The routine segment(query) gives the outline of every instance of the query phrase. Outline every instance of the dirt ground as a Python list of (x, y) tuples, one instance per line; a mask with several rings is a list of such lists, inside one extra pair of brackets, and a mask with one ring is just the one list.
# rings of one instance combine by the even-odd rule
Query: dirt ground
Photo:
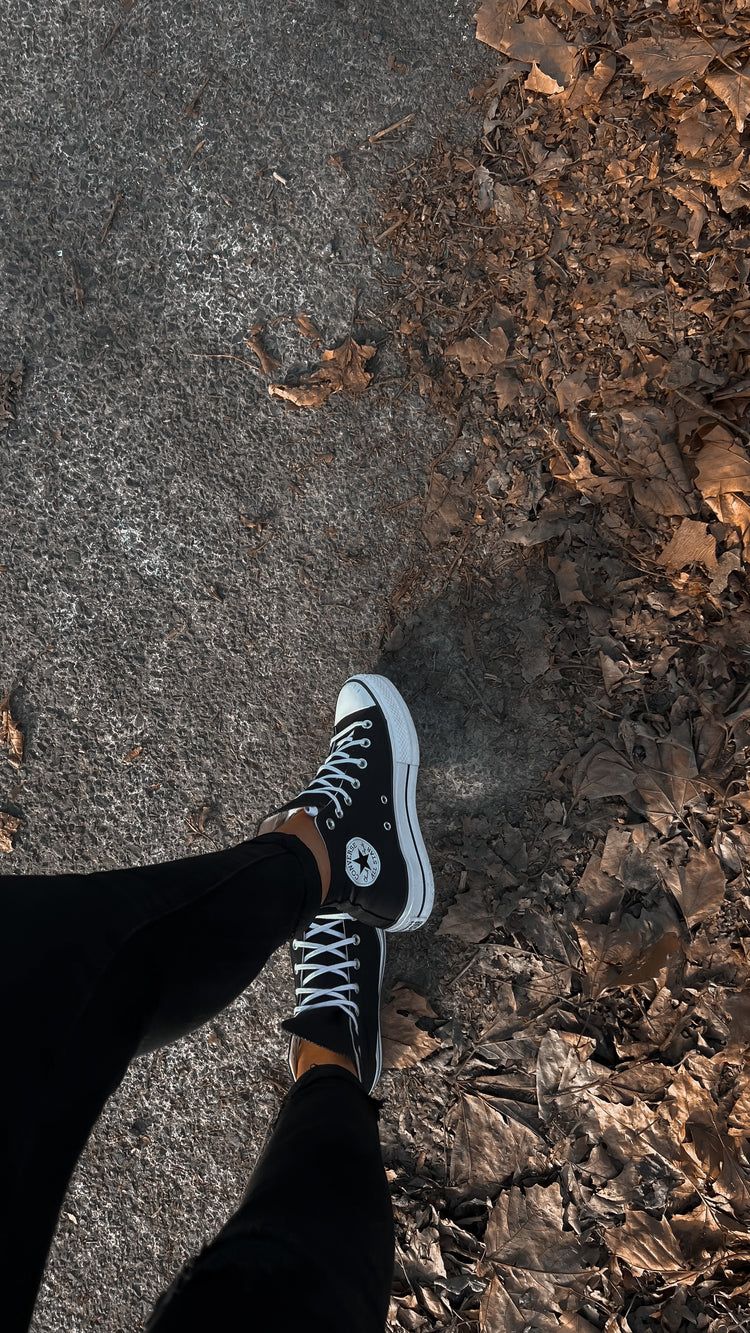
[[(17, 874), (153, 860), (231, 842), (320, 759), (337, 687), (351, 669), (391, 669), (414, 706), (425, 744), (424, 797), (429, 829), (436, 832), (475, 809), (495, 810), (540, 780), (554, 742), (505, 657), (532, 591), (510, 585), (501, 599), (491, 589), (458, 619), (449, 586), (418, 584), (402, 646), (380, 655), (395, 626), (393, 592), (424, 560), (420, 500), (431, 459), (448, 441), (448, 426), (403, 383), (403, 373), (386, 343), (372, 390), (359, 401), (338, 399), (323, 416), (273, 402), (242, 340), (259, 318), (285, 371), (312, 359), (291, 318), (304, 310), (331, 344), (360, 326), (376, 338), (383, 254), (361, 238), (361, 221), (378, 215), (372, 194), (393, 167), (425, 152), (438, 130), (466, 126), (465, 90), (489, 65), (471, 36), (469, 3), (379, 6), (306, 0), (293, 12), (221, 1), (209, 7), (52, 5), (42, 14), (17, 0), (6, 24), (2, 215), (4, 276), (0, 367), (26, 366), (22, 390), (0, 447), (3, 622), (0, 676), (26, 732), (25, 764), (0, 766), (2, 808), (23, 821), (2, 870)], [(34, 1323), (37, 1333), (125, 1332), (137, 1327), (161, 1287), (232, 1210), (284, 1089), (286, 1053), (276, 1025), (290, 1004), (287, 963), (279, 957), (255, 988), (209, 1029), (135, 1066), (95, 1131), (66, 1203)], [(453, 947), (427, 933), (394, 950), (393, 973), (439, 1001)], [(491, 635), (489, 708), (478, 708), (465, 642), (469, 624)], [(438, 913), (459, 872), (450, 866), (439, 884)], [(406, 117), (406, 125), (370, 144), (367, 137)], [(193, 833), (208, 806), (205, 836)]]

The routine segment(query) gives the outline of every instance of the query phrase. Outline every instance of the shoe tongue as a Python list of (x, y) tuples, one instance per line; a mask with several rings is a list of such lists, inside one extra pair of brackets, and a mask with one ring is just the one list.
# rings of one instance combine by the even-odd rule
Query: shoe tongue
[(349, 1020), (343, 1011), (337, 1008), (303, 1011), (298, 1015), (283, 1022), (282, 1028), (290, 1034), (312, 1042), (333, 1052), (349, 1059), (357, 1066), (356, 1052), (353, 1044)]

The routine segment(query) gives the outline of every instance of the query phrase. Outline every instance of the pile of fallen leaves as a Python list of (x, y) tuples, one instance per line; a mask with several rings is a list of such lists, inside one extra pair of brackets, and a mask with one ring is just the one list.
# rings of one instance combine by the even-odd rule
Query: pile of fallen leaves
[[(577, 742), (551, 780), (540, 822), (549, 852), (545, 872), (527, 883), (522, 848), (508, 854), (508, 830), (484, 830), (484, 856), (441, 929), (478, 947), (466, 979), (483, 1000), (466, 1032), (435, 1049), (418, 1042), (422, 1126), (434, 1120), (437, 1138), (409, 1173), (394, 1171), (401, 1275), (390, 1314), (392, 1329), (568, 1330), (705, 1329), (721, 1333), (750, 1323), (750, 895), (747, 872), (750, 849), (750, 625), (746, 578), (750, 549), (750, 174), (744, 124), (750, 103), (750, 5), (683, 0), (648, 6), (604, 0), (486, 0), (477, 16), (477, 38), (499, 51), (498, 73), (472, 94), (483, 119), (476, 143), (458, 150), (441, 145), (421, 168), (411, 163), (390, 190), (383, 234), (403, 270), (391, 287), (391, 314), (414, 385), (455, 423), (455, 440), (470, 439), (477, 466), (465, 477), (435, 464), (427, 497), (424, 537), (453, 563), (480, 530), (483, 556), (510, 543), (546, 560), (561, 609), (525, 679), (553, 685), (570, 666), (580, 674)], [(403, 995), (395, 1024), (441, 1041), (441, 1027), (419, 1009), (408, 1019)]]

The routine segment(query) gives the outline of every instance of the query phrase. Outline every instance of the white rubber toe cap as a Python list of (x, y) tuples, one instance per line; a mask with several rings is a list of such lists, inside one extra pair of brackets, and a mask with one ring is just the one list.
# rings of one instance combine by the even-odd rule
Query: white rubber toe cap
[(355, 679), (351, 679), (344, 684), (338, 696), (335, 715), (336, 724), (351, 714), (373, 707), (374, 700), (368, 691)]

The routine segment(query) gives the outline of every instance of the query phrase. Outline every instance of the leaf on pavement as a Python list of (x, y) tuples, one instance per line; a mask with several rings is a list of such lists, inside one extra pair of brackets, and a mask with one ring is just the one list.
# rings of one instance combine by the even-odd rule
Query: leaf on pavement
[(382, 1010), (381, 1025), (384, 1053), (384, 1064), (387, 1068), (402, 1069), (415, 1065), (441, 1047), (441, 1042), (416, 1025), (419, 1018), (436, 1018), (435, 1014), (426, 999), (403, 984), (395, 987), (389, 1002)]
[(24, 748), (24, 739), (22, 729), (12, 715), (10, 697), (10, 690), (0, 698), (0, 745), (8, 751), (10, 762), (16, 767), (20, 766), (23, 760)]
[(711, 849), (700, 846), (691, 850), (686, 864), (679, 869), (677, 882), (670, 885), (689, 926), (693, 926), (713, 916), (724, 900), (726, 889), (726, 878), (718, 858)]
[(274, 383), (268, 384), (268, 393), (301, 408), (315, 408), (324, 405), (334, 393), (344, 392), (354, 395), (361, 394), (371, 382), (372, 374), (366, 369), (367, 364), (376, 353), (375, 346), (359, 343), (349, 336), (338, 348), (324, 350), (319, 368), (302, 376), (297, 385)]
[(425, 506), (425, 513), (422, 524), (422, 532), (432, 548), (442, 545), (463, 529), (470, 520), (473, 512), (471, 501), (450, 481), (441, 472), (433, 471)]
[(491, 1098), (463, 1093), (451, 1116), (454, 1138), (450, 1164), (451, 1183), (458, 1187), (490, 1193), (498, 1188), (518, 1170), (541, 1170), (546, 1160), (544, 1143), (538, 1134), (529, 1127), (497, 1110)]
[(5, 812), (0, 812), (0, 853), (5, 854), (11, 853), (13, 849), (13, 839), (21, 824), (21, 820), (14, 816)]
[(707, 76), (706, 83), (728, 108), (734, 118), (738, 132), (742, 133), (746, 119), (750, 111), (750, 62), (748, 62), (740, 72), (720, 72)]
[[(546, 17), (534, 18), (527, 16), (520, 22), (509, 21), (509, 7), (502, 5), (493, 7), (486, 4), (482, 6), (478, 17), (477, 38), (496, 49), (516, 60), (538, 66), (539, 70), (564, 88), (570, 83), (576, 69), (578, 58), (578, 46), (568, 43), (562, 34)], [(493, 8), (497, 10), (494, 19), (492, 13)]]
[(459, 895), (445, 914), (438, 930), (438, 934), (454, 936), (466, 943), (478, 943), (484, 940), (492, 931), (494, 924), (492, 915), (487, 908), (484, 895), (480, 887), (474, 887)]
[(685, 1262), (678, 1240), (666, 1219), (657, 1219), (642, 1211), (630, 1210), (622, 1226), (608, 1229), (605, 1234), (606, 1243), (611, 1252), (636, 1274), (657, 1274), (675, 1279), (685, 1268)]
[(258, 358), (263, 375), (272, 375), (279, 367), (280, 363), (276, 357), (268, 351), (262, 340), (263, 324), (256, 324), (250, 330), (248, 336), (245, 340), (245, 344), (252, 353)]
[(662, 92), (702, 76), (715, 55), (713, 47), (700, 37), (678, 38), (660, 36), (643, 38), (626, 44), (619, 53), (626, 56), (643, 82), (645, 97), (654, 91)]
[(307, 314), (300, 312), (295, 317), (295, 322), (302, 335), (314, 342), (319, 344), (323, 339), (317, 327)]

